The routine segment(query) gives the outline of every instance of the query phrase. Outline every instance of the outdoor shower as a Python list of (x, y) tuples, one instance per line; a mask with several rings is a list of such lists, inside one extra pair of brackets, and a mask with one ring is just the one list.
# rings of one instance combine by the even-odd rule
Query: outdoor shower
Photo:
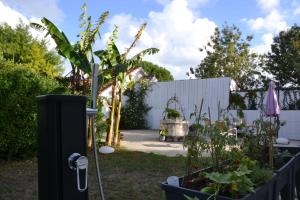
[(75, 95), (46, 95), (37, 97), (38, 105), (38, 194), (40, 200), (88, 200), (88, 194), (87, 186), (88, 180), (88, 169), (89, 161), (87, 157), (87, 132), (88, 128), (87, 119), (90, 118), (91, 133), (98, 186), (100, 200), (104, 200), (104, 196), (100, 174), (99, 161), (97, 155), (97, 151), (95, 131), (95, 116), (97, 112), (97, 101), (98, 79), (99, 65), (92, 63), (92, 76), (91, 95), (92, 99), (91, 108), (86, 108), (87, 97)]

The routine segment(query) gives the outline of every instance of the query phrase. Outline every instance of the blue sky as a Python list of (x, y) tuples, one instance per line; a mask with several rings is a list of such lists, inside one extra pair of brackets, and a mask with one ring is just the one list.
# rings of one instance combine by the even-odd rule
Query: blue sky
[[(130, 44), (140, 24), (144, 22), (148, 23), (147, 27), (139, 43), (132, 53), (135, 53), (142, 49), (152, 47), (156, 47), (160, 49), (159, 54), (149, 57), (144, 58), (165, 67), (170, 70), (176, 79), (183, 79), (187, 78), (185, 75), (189, 68), (198, 65), (205, 55), (200, 53), (198, 49), (206, 44), (210, 37), (213, 33), (216, 26), (221, 27), (226, 21), (229, 25), (234, 24), (240, 28), (244, 36), (251, 34), (255, 37), (251, 44), (252, 51), (259, 53), (267, 52), (270, 48), (274, 35), (300, 21), (300, 0), (87, 0), (88, 13), (95, 21), (103, 11), (110, 11), (110, 15), (101, 31), (102, 36), (102, 40), (98, 40), (95, 45), (95, 49), (100, 49), (104, 47), (106, 40), (109, 36), (114, 26), (118, 25), (120, 29), (117, 45), (123, 50)], [(80, 32), (78, 19), (81, 12), (80, 7), (84, 1), (78, 0), (30, 0), (25, 2), (24, 0), (0, 0), (0, 22), (6, 22), (13, 26), (18, 23), (20, 17), (26, 24), (30, 21), (38, 22), (40, 18), (44, 16), (55, 22), (61, 30), (65, 32), (72, 42), (76, 42), (76, 35)], [(32, 31), (35, 36), (39, 34)]]

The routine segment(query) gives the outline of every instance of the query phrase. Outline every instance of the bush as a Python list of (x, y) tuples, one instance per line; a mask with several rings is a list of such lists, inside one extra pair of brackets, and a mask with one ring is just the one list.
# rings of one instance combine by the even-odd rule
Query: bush
[(121, 111), (121, 115), (120, 128), (123, 129), (144, 129), (148, 128), (147, 126), (147, 122), (145, 118), (146, 115), (151, 108), (144, 102), (146, 94), (147, 94), (148, 87), (148, 83), (146, 82), (142, 82), (135, 86), (134, 89), (130, 90), (126, 90), (124, 93), (128, 98), (124, 106)]
[(36, 96), (51, 93), (62, 93), (66, 90), (59, 85), (57, 81), (40, 75), (28, 68), (19, 66), (17, 67), (12, 67), (8, 68), (6, 67), (0, 68), (0, 105), (1, 109), (0, 116), (0, 157), (10, 158), (11, 156), (18, 157), (35, 152), (37, 147), (37, 139), (36, 135), (37, 131), (37, 121), (36, 123), (37, 115), (37, 107)]

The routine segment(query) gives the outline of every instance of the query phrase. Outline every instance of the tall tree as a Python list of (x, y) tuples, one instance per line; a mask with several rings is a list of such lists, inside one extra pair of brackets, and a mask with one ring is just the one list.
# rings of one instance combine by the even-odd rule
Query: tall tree
[(10, 27), (8, 24), (4, 24), (0, 25), (0, 59), (4, 60), (9, 61), (15, 64), (22, 64), (22, 65), (32, 69), (36, 72), (47, 76), (54, 77), (58, 76), (62, 71), (62, 62), (59, 55), (54, 52), (47, 49), (47, 45), (45, 41), (33, 38), (29, 31), (29, 27), (25, 25), (22, 22), (14, 28)]
[(256, 54), (250, 52), (250, 41), (252, 40), (252, 36), (246, 36), (245, 40), (242, 37), (242, 33), (236, 25), (230, 26), (229, 27), (226, 23), (221, 30), (217, 27), (214, 34), (211, 38), (211, 42), (210, 40), (204, 48), (199, 51), (204, 51), (207, 55), (195, 69), (191, 68), (189, 74), (194, 74), (198, 78), (208, 78), (225, 77), (229, 77), (233, 79), (237, 84), (239, 88), (244, 89), (255, 86), (256, 82), (256, 76), (260, 74), (256, 68), (258, 67), (256, 58), (258, 58)]
[[(118, 31), (118, 27), (115, 28), (112, 34), (107, 43), (107, 46), (105, 50), (97, 51), (95, 53), (100, 59), (102, 62), (103, 68), (105, 68), (106, 74), (110, 74), (112, 81), (112, 88), (111, 109), (109, 121), (109, 127), (107, 135), (106, 140), (107, 145), (111, 146), (113, 141), (115, 145), (118, 145), (119, 139), (119, 125), (121, 116), (122, 98), (127, 81), (126, 79), (128, 70), (133, 67), (139, 65), (143, 57), (148, 54), (149, 55), (157, 53), (159, 50), (155, 48), (150, 48), (143, 50), (135, 55), (129, 59), (127, 57), (130, 51), (133, 49), (140, 38), (142, 33), (146, 26), (146, 23), (143, 23), (135, 36), (134, 40), (131, 44), (122, 55), (115, 43), (115, 41), (117, 38)], [(119, 99), (117, 99), (117, 91), (118, 95)]]
[(281, 31), (278, 35), (273, 38), (273, 43), (271, 46), (271, 51), (266, 54), (265, 70), (273, 76), (275, 80), (279, 82), (282, 87), (287, 84), (291, 84), (295, 86), (299, 86), (300, 84), (300, 28), (297, 24), (285, 31)]
[(174, 80), (174, 79), (170, 71), (165, 68), (152, 63), (147, 61), (142, 61), (141, 64), (141, 66), (147, 74), (151, 76), (155, 76), (158, 81), (170, 81)]

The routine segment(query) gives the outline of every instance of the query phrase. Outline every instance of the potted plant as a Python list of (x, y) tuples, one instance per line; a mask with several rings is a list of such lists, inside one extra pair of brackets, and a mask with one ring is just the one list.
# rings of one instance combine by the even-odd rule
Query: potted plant
[[(166, 107), (163, 113), (163, 118), (160, 122), (160, 130), (167, 130), (168, 134), (164, 136), (167, 138), (165, 139), (178, 140), (183, 140), (188, 131), (188, 122), (186, 121), (184, 116), (182, 107), (178, 100), (176, 96), (174, 96), (167, 101)], [(172, 104), (174, 108), (171, 108)]]
[(160, 136), (159, 139), (162, 143), (163, 140), (164, 142), (165, 140), (166, 135), (167, 137), (168, 131), (167, 129), (163, 129), (159, 131)]

